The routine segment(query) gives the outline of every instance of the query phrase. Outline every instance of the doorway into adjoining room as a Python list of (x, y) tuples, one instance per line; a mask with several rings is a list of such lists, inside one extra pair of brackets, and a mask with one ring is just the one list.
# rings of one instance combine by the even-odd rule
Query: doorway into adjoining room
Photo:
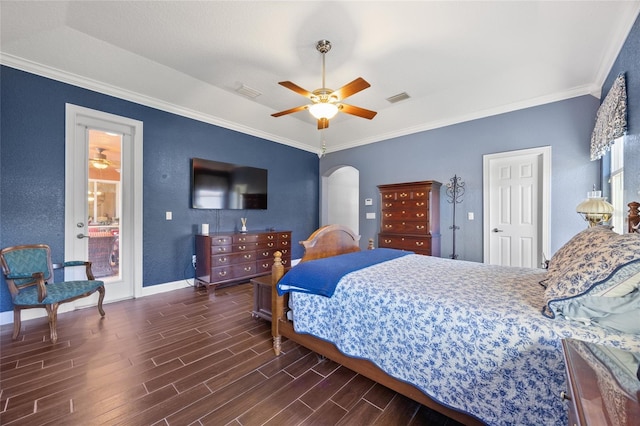
[(330, 170), (321, 178), (322, 184), (322, 191), (323, 199), (327, 201), (322, 203), (321, 220), (321, 225), (336, 224), (344, 225), (352, 230), (359, 236), (359, 170), (351, 166), (340, 166)]

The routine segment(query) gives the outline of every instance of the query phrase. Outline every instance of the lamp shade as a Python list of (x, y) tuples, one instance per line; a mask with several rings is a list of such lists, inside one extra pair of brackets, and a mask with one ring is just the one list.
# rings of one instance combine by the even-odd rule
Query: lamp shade
[(329, 119), (333, 118), (338, 112), (338, 106), (332, 103), (324, 102), (320, 102), (314, 104), (309, 107), (309, 111), (316, 119), (320, 119), (324, 118)]
[(600, 196), (602, 191), (594, 191), (589, 193), (588, 194), (588, 198), (583, 201), (576, 207), (576, 211), (583, 216), (590, 226), (594, 226), (601, 223), (609, 221), (614, 211), (613, 205), (607, 202), (605, 198)]

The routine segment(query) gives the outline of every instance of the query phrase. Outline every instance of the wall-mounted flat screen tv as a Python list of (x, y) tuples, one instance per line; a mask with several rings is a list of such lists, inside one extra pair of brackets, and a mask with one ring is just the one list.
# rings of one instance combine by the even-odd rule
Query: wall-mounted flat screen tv
[(197, 158), (193, 158), (191, 166), (191, 192), (192, 208), (197, 209), (267, 209), (267, 191), (268, 171), (265, 169), (221, 162)]

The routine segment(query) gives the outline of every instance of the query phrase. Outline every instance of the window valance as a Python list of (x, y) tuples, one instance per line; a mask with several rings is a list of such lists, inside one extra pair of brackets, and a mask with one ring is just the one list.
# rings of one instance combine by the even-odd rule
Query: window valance
[(591, 161), (596, 160), (602, 157), (609, 149), (614, 140), (624, 135), (627, 130), (627, 105), (626, 82), (624, 74), (620, 74), (616, 79), (596, 114), (596, 121), (591, 140)]

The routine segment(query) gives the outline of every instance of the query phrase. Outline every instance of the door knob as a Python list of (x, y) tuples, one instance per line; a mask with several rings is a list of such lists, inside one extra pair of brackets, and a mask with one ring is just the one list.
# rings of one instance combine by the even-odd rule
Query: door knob
[(496, 233), (501, 232), (505, 232), (502, 230), (497, 228), (493, 228), (495, 229), (492, 229), (492, 232)]
[(79, 239), (86, 238), (91, 238), (87, 235), (85, 235), (81, 233), (80, 233), (75, 236)]

